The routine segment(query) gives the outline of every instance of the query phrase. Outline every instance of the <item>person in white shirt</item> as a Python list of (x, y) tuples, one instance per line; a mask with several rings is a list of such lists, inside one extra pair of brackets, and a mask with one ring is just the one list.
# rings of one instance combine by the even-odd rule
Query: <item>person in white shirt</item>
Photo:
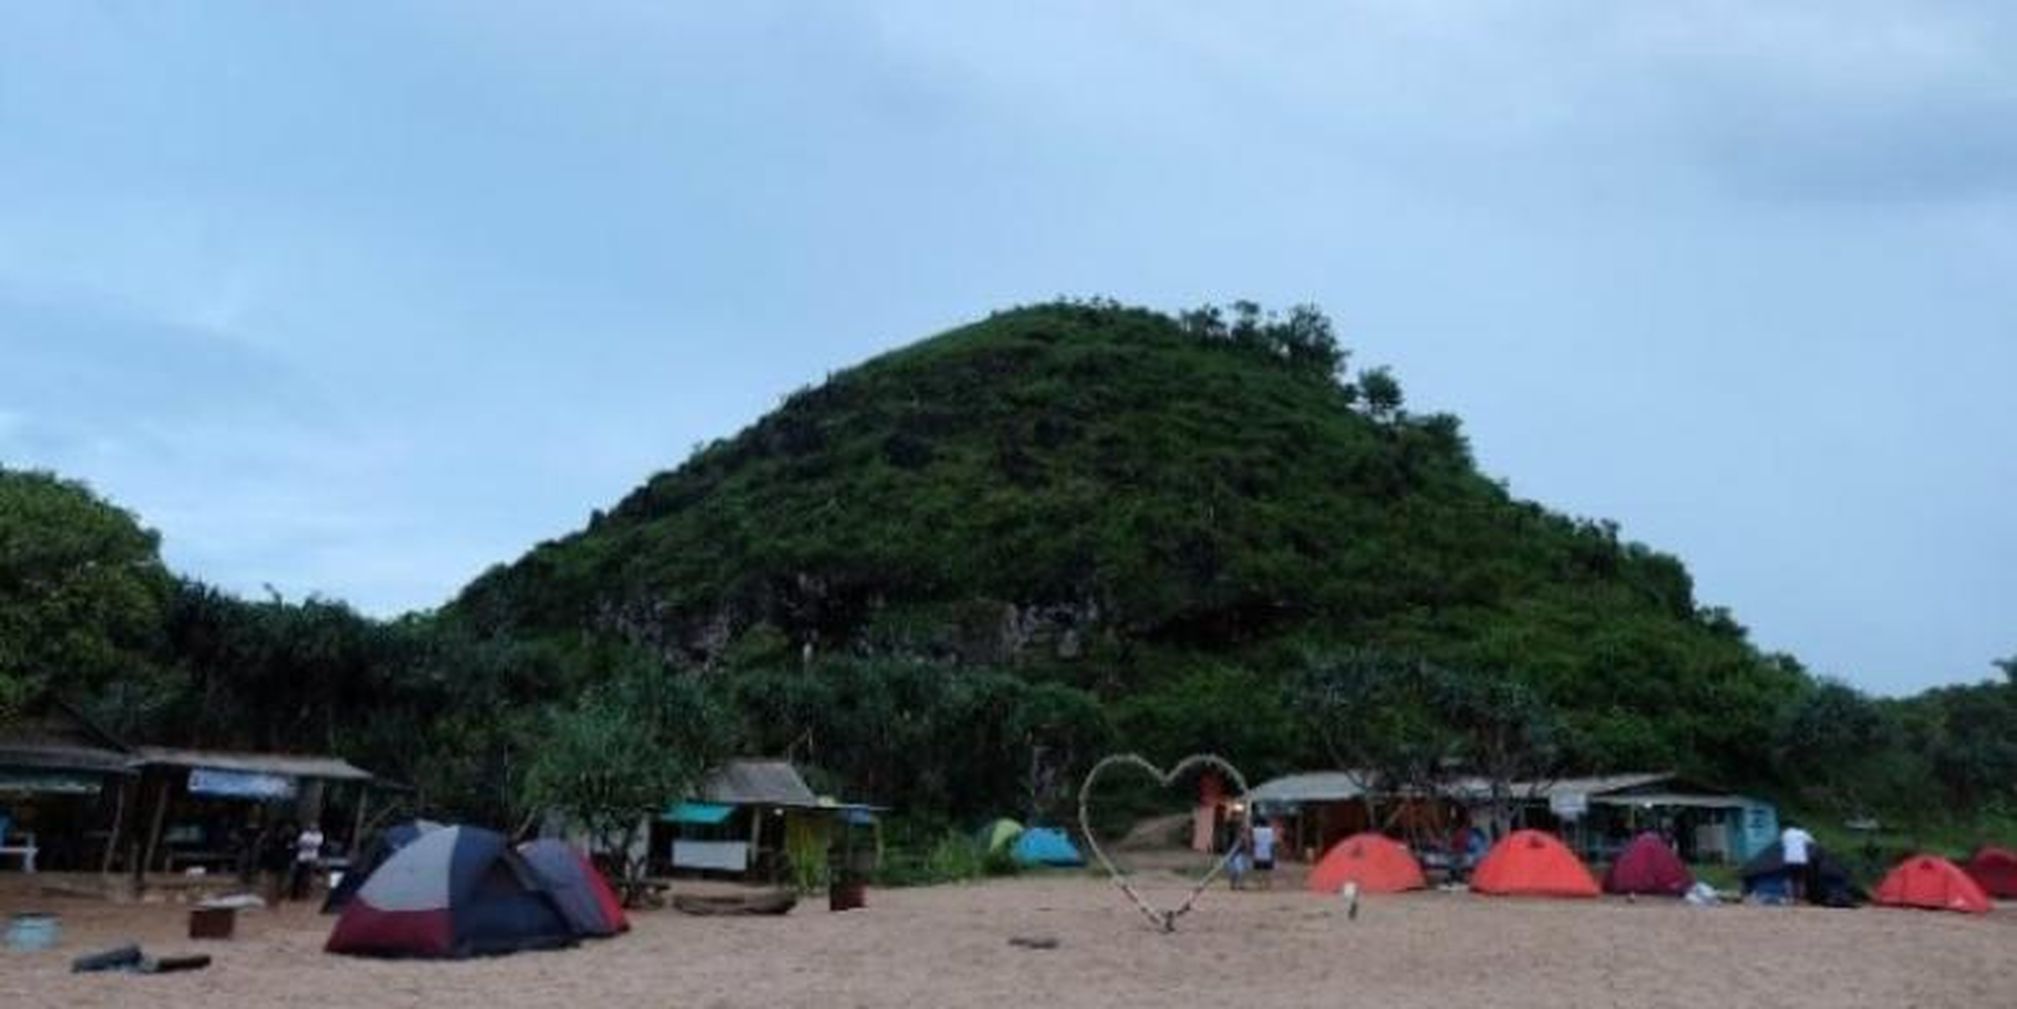
[(1812, 835), (1789, 820), (1782, 831), (1780, 839), (1783, 863), (1788, 876), (1792, 898), (1795, 903), (1803, 902), (1807, 895), (1811, 870), (1811, 858), (1814, 841)]
[(314, 877), (325, 838), (319, 826), (311, 820), (295, 838), (295, 858), (289, 896), (295, 900), (306, 899)]
[(1266, 820), (1256, 817), (1252, 831), (1252, 844), (1253, 866), (1260, 884), (1264, 889), (1270, 886), (1275, 861), (1276, 831)]

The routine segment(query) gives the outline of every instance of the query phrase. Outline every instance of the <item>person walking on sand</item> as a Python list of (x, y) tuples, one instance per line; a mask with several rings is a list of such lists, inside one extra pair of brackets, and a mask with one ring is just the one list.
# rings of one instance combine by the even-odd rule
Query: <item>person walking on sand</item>
[(1796, 823), (1788, 820), (1781, 834), (1782, 861), (1789, 881), (1789, 889), (1793, 903), (1797, 904), (1806, 901), (1808, 893), (1811, 857), (1814, 838)]

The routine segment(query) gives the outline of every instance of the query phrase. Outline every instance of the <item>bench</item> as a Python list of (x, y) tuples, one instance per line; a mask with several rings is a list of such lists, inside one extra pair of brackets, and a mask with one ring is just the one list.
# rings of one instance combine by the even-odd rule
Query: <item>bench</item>
[(10, 817), (0, 816), (0, 857), (13, 856), (21, 858), (23, 871), (28, 874), (36, 873), (36, 859), (39, 852), (33, 832), (11, 833), (15, 843), (9, 843), (11, 824)]

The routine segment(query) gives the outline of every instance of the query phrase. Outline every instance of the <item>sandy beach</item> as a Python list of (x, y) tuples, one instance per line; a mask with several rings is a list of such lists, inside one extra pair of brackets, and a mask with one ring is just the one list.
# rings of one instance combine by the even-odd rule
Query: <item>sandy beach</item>
[[(631, 934), (570, 949), (464, 962), (384, 962), (322, 954), (330, 920), (301, 905), (243, 913), (232, 941), (193, 942), (182, 937), (185, 907), (6, 897), (0, 916), (35, 907), (63, 915), (64, 944), (51, 952), (0, 954), (0, 1004), (9, 1007), (189, 1007), (241, 1009), (287, 1004), (378, 1009), (579, 1005), (740, 1007), (1001, 1006), (1006, 998), (1051, 1009), (1104, 1006), (1232, 1005), (1258, 1007), (1359, 1004), (1404, 1009), (1453, 1006), (1782, 1007), (2006, 1007), (2017, 1003), (2017, 986), (2000, 976), (2017, 944), (2017, 910), (2005, 907), (1986, 917), (1879, 909), (1690, 908), (1668, 901), (1522, 901), (1443, 892), (1367, 898), (1357, 920), (1348, 920), (1339, 901), (1294, 890), (1209, 894), (1173, 935), (1158, 934), (1101, 879), (1071, 874), (872, 893), (868, 909), (836, 914), (808, 901), (786, 918), (707, 919), (662, 910), (638, 913)], [(156, 953), (204, 952), (216, 958), (208, 970), (173, 976), (71, 975), (72, 955), (132, 939)], [(1054, 938), (1057, 949), (1030, 949), (1009, 943), (1014, 936)], [(1157, 884), (1160, 896), (1179, 899), (1175, 884)]]

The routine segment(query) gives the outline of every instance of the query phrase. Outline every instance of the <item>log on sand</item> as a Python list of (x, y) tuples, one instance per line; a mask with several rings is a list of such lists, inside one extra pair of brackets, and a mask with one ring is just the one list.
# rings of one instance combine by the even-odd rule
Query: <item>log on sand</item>
[(744, 895), (704, 895), (674, 894), (670, 901), (673, 908), (686, 914), (706, 916), (737, 915), (785, 915), (797, 905), (798, 895), (787, 890)]

